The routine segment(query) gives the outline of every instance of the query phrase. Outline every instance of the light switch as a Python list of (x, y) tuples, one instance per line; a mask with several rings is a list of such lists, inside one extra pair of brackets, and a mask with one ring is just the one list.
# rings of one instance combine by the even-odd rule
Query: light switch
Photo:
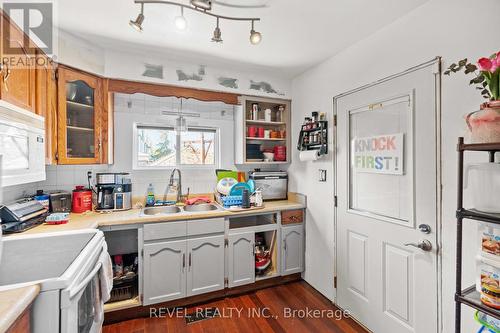
[(327, 170), (323, 169), (319, 169), (319, 182), (326, 182), (326, 176)]

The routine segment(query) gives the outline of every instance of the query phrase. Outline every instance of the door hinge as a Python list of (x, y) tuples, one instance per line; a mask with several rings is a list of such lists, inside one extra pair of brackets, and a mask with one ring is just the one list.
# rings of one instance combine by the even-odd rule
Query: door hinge
[(336, 128), (337, 124), (337, 115), (334, 115), (333, 118), (333, 124)]
[(224, 287), (227, 288), (229, 283), (228, 282), (228, 278), (226, 278), (228, 277), (224, 278)]
[(334, 199), (334, 207), (337, 207), (338, 205), (338, 198), (335, 194)]
[(58, 153), (55, 153), (55, 160), (58, 161), (59, 160), (59, 156)]
[(338, 288), (337, 287), (337, 276), (334, 276), (334, 289)]

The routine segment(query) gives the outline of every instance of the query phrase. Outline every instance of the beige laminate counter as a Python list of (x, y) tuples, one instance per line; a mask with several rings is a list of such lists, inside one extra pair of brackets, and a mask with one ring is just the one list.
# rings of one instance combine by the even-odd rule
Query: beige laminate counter
[(145, 216), (141, 215), (141, 209), (133, 209), (126, 211), (107, 213), (89, 212), (81, 214), (70, 214), (70, 219), (67, 224), (57, 225), (40, 225), (21, 234), (33, 234), (66, 231), (70, 231), (107, 226), (148, 223), (198, 219), (208, 219), (218, 217), (224, 217), (239, 216), (251, 214), (263, 214), (271, 212), (286, 210), (301, 209), (305, 208), (304, 204), (289, 199), (289, 200), (272, 201), (264, 203), (264, 208), (255, 210), (233, 212), (225, 210), (221, 210), (205, 212), (185, 212), (174, 214), (170, 214), (151, 216)]
[(0, 291), (0, 333), (6, 332), (24, 312), (31, 304), (38, 295), (40, 290), (39, 284), (4, 291)]

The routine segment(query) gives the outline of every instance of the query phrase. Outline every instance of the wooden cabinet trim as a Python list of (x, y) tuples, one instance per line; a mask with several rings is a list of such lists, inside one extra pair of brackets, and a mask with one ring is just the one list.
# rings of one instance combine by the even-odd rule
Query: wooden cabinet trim
[(112, 92), (124, 93), (128, 94), (141, 93), (147, 94), (159, 97), (165, 97), (172, 96), (180, 98), (191, 98), (203, 101), (220, 101), (226, 103), (226, 104), (237, 105), (239, 96), (238, 94), (213, 91), (189, 88), (167, 85), (115, 79), (109, 79), (109, 91)]

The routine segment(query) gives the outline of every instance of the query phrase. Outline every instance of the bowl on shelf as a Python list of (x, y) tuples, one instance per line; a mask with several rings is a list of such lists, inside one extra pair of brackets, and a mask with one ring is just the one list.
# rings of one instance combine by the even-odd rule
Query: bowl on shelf
[(272, 152), (265, 152), (267, 151), (263, 152), (264, 160), (266, 162), (270, 162), (274, 160), (274, 153)]

